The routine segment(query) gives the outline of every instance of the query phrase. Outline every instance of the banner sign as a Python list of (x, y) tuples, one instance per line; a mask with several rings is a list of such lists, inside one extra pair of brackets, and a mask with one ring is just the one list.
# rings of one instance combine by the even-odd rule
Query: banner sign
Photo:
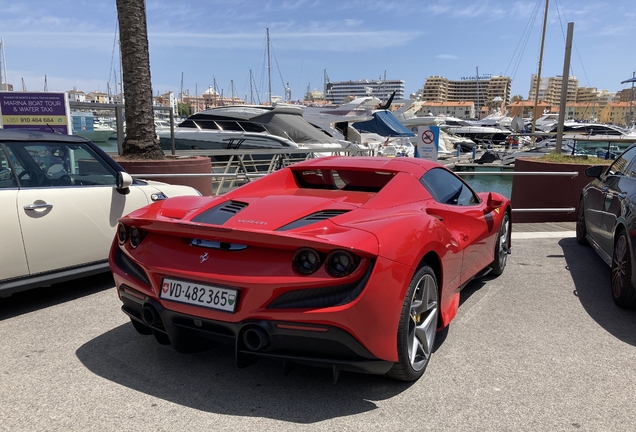
[(0, 92), (0, 125), (5, 129), (15, 129), (44, 132), (55, 132), (65, 134), (70, 134), (70, 111), (67, 97), (65, 92)]
[(433, 161), (438, 161), (438, 154), (440, 134), (440, 130), (439, 126), (419, 126), (417, 131), (418, 137), (417, 147), (416, 149), (417, 157)]

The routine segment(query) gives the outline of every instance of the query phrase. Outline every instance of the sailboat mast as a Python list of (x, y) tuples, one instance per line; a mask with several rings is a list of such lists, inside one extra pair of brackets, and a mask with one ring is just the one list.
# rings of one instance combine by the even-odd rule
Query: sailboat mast
[(268, 82), (269, 100), (270, 106), (272, 105), (272, 101), (271, 82), (271, 68), (270, 47), (269, 28), (266, 28), (267, 40), (267, 50), (268, 72)]
[(480, 94), (479, 90), (480, 90), (479, 86), (480, 82), (479, 83), (479, 78), (478, 65), (476, 68), (476, 75), (477, 81), (476, 79), (477, 91), (477, 117), (480, 121), (481, 117), (481, 111)]
[(213, 103), (214, 107), (218, 106), (217, 103), (217, 97), (218, 93), (217, 88), (216, 79), (217, 78), (213, 77), (213, 91), (214, 89), (213, 98)]
[(252, 71), (251, 69), (249, 70), (250, 76), (250, 104), (253, 104), (253, 89), (252, 82), (253, 78), (252, 75)]
[[(534, 134), (536, 130), (537, 110), (539, 95), (539, 91), (541, 76), (542, 65), (542, 61), (544, 49), (544, 45), (547, 23), (548, 10), (549, 0), (546, 0), (542, 33), (540, 52), (536, 85), (535, 92), (534, 108), (533, 112), (532, 127), (532, 133)], [(534, 144), (534, 136), (532, 140)]]
[[(634, 81), (636, 81), (636, 72), (633, 72), (633, 75), (631, 83), (632, 84), (631, 89), (630, 111), (630, 117), (629, 122), (631, 125), (631, 127), (634, 127), (635, 123), (634, 110), (633, 104), (634, 106)], [(626, 125), (628, 124), (626, 121)]]
[(180, 90), (180, 102), (183, 103), (183, 85), (184, 73), (183, 71), (181, 75)]
[[(4, 46), (3, 39), (0, 38), (0, 91), (8, 90), (8, 80), (6, 74), (6, 62), (4, 52)], [(5, 84), (6, 82), (6, 88)]]

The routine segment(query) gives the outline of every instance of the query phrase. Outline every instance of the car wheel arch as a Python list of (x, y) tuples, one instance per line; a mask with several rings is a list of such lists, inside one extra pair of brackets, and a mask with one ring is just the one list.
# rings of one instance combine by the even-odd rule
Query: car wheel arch
[[(430, 250), (424, 254), (424, 255), (419, 262), (414, 268), (411, 275), (411, 279), (421, 267), (427, 265), (433, 270), (437, 281), (438, 289), (438, 298), (440, 303), (439, 307), (441, 311), (442, 307), (441, 303), (443, 287), (443, 280), (444, 280), (442, 268), (442, 262), (438, 253), (434, 250)], [(441, 313), (438, 315), (438, 330), (444, 327), (448, 324), (443, 318)]]

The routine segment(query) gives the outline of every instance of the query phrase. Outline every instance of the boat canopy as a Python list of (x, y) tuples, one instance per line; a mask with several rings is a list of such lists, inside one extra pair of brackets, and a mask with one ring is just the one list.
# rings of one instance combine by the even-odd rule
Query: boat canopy
[(323, 143), (330, 143), (337, 144), (336, 140), (317, 129), (305, 120), (304, 116), (297, 114), (268, 112), (251, 119), (252, 122), (259, 122), (273, 134), (289, 139), (294, 142), (300, 144)]
[(391, 112), (385, 111), (374, 111), (372, 119), (364, 122), (357, 122), (352, 124), (353, 127), (361, 131), (366, 132), (375, 133), (382, 136), (399, 137), (412, 137), (416, 135), (409, 130), (396, 119)]

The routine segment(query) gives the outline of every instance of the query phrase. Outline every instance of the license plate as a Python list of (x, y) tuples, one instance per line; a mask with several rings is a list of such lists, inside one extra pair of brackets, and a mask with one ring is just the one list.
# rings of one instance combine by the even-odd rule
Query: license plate
[(238, 290), (185, 281), (166, 278), (162, 280), (162, 288), (160, 294), (161, 298), (198, 306), (230, 312), (235, 312), (238, 296)]

